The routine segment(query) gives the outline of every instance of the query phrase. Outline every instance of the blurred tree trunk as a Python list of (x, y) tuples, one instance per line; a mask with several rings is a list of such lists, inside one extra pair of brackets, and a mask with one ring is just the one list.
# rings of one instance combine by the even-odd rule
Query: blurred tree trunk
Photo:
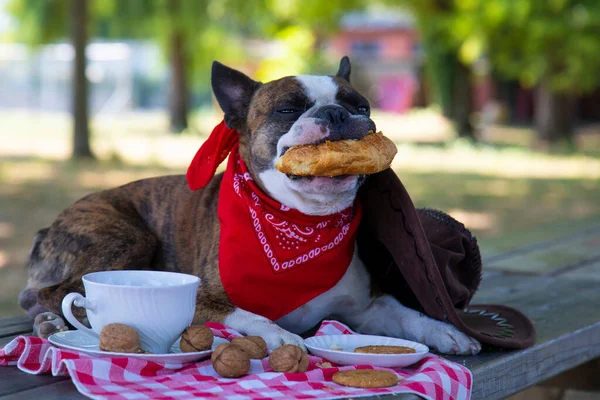
[[(188, 103), (188, 90), (186, 74), (185, 43), (185, 37), (177, 28), (173, 23), (170, 41), (170, 46), (171, 78), (169, 95), (170, 128), (173, 133), (180, 133), (188, 127), (188, 122), (187, 118), (189, 106)], [(169, 0), (168, 4), (168, 8), (172, 21), (176, 21), (180, 5), (179, 0)]]
[(73, 88), (72, 109), (74, 122), (72, 158), (94, 158), (90, 148), (89, 137), (90, 136), (88, 118), (88, 82), (86, 76), (86, 56), (85, 52), (88, 39), (87, 34), (88, 12), (87, 8), (88, 4), (88, 0), (71, 0), (71, 10), (72, 40), (74, 48)]
[(187, 117), (188, 113), (188, 92), (186, 75), (185, 60), (183, 50), (183, 38), (181, 34), (177, 32), (173, 32), (171, 38), (171, 83), (169, 99), (170, 123), (171, 132), (179, 133), (186, 129), (188, 125)]
[(545, 145), (554, 145), (560, 142), (564, 142), (568, 143), (572, 141), (575, 118), (575, 97), (569, 94), (553, 92), (547, 80), (542, 80), (536, 91), (535, 117), (535, 125), (539, 141)]
[(471, 121), (471, 116), (473, 109), (473, 86), (471, 80), (471, 72), (469, 68), (463, 64), (457, 59), (455, 59), (454, 74), (452, 93), (452, 118), (455, 123), (458, 136), (472, 140), (475, 140), (474, 130)]
[[(439, 30), (427, 30), (427, 22), (421, 22), (423, 44), (426, 49), (428, 67), (434, 92), (441, 107), (443, 115), (454, 122), (456, 130), (458, 136), (472, 140), (476, 139), (471, 120), (471, 116), (473, 109), (473, 87), (471, 79), (471, 69), (460, 61), (457, 50), (452, 50), (443, 45)], [(431, 5), (431, 11), (441, 15), (451, 12), (455, 8), (453, 0), (437, 0), (426, 3)]]
[(474, 140), (474, 130), (471, 123), (472, 103), (472, 92), (471, 73), (470, 69), (459, 61), (457, 55), (440, 47), (435, 38), (425, 37), (425, 45), (427, 53), (426, 73), (435, 99), (440, 105), (444, 116), (454, 122), (458, 136)]
[(447, 119), (453, 119), (452, 100), (454, 68), (453, 58), (451, 54), (440, 50), (439, 46), (433, 41), (425, 42), (427, 53), (427, 62), (425, 65), (425, 71), (431, 87), (434, 99), (440, 105), (442, 113)]
[(507, 123), (512, 124), (516, 122), (517, 94), (518, 94), (519, 86), (518, 81), (503, 79), (497, 72), (493, 71), (491, 75), (494, 87), (494, 100), (501, 104), (505, 110), (506, 120)]

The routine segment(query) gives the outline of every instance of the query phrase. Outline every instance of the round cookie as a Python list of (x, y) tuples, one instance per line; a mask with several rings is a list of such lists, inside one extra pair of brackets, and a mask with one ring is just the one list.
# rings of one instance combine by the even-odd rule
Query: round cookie
[(410, 347), (402, 346), (397, 346), (375, 345), (370, 346), (366, 346), (358, 347), (353, 351), (356, 353), (381, 354), (408, 354), (417, 352), (416, 350)]
[(364, 370), (355, 370), (343, 371), (335, 373), (332, 378), (333, 382), (345, 386), (360, 388), (380, 388), (394, 386), (400, 381), (394, 373), (387, 371), (362, 369)]

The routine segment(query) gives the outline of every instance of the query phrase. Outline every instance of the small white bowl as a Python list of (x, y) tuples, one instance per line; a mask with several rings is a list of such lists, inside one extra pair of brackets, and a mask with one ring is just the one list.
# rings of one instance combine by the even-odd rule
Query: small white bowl
[[(340, 365), (367, 365), (392, 368), (395, 367), (405, 367), (413, 364), (419, 361), (429, 353), (429, 348), (422, 344), (406, 340), (387, 337), (367, 335), (325, 335), (307, 338), (304, 342), (309, 351), (316, 356), (323, 358)], [(400, 354), (378, 354), (356, 353), (354, 351), (357, 347), (375, 345), (398, 346), (412, 347), (416, 353)], [(342, 348), (344, 350), (334, 350), (332, 347)]]

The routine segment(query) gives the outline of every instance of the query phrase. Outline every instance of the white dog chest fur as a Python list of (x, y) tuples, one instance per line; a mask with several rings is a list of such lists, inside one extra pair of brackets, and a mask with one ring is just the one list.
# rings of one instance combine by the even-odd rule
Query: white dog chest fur
[(355, 248), (354, 255), (346, 272), (342, 278), (334, 287), (276, 321), (277, 325), (289, 331), (299, 334), (307, 331), (317, 325), (322, 319), (329, 318), (342, 317), (346, 315), (358, 314), (365, 311), (372, 302), (370, 291), (370, 277)]

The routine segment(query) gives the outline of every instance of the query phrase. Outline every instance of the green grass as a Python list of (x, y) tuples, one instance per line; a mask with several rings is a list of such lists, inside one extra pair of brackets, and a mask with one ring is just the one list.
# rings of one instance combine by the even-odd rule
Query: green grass
[[(425, 123), (428, 119), (417, 113), (418, 122), (405, 118), (389, 118), (379, 127), (399, 144), (399, 152), (393, 165), (417, 205), (443, 209), (467, 224), (478, 237), (487, 254), (504, 251), (524, 243), (550, 238), (600, 221), (600, 162), (594, 149), (588, 148), (585, 154), (547, 154), (531, 151), (519, 144), (472, 145), (461, 142), (439, 143), (444, 137), (447, 126), (440, 127), (436, 116), (429, 126)], [(20, 113), (0, 114), (0, 242), (0, 317), (21, 313), (15, 301), (26, 280), (25, 260), (35, 232), (50, 223), (62, 209), (87, 193), (115, 186), (146, 177), (185, 172), (185, 168), (216, 118), (197, 124), (198, 132), (177, 137), (165, 134), (166, 118), (161, 115), (138, 115), (120, 120), (97, 119), (94, 124), (94, 150), (102, 159), (95, 163), (75, 163), (64, 161), (69, 151), (68, 118), (63, 115), (44, 114), (32, 118)], [(423, 133), (416, 139), (415, 126), (423, 125)]]

